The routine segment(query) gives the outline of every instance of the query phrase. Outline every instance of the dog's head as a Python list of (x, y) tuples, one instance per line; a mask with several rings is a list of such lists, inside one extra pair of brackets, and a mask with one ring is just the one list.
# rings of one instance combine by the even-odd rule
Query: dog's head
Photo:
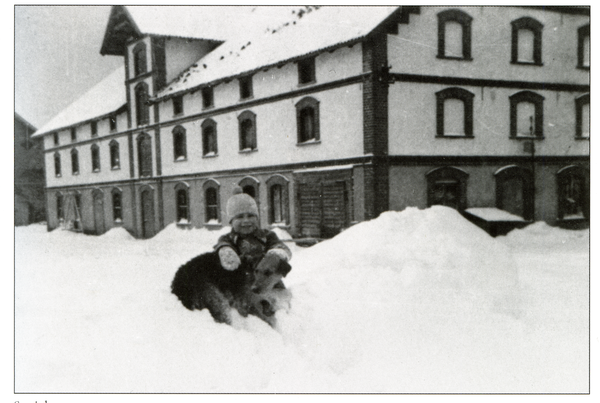
[(271, 290), (275, 284), (276, 284), (284, 277), (288, 274), (292, 267), (287, 262), (276, 255), (267, 254), (258, 264), (254, 270), (254, 279), (250, 290), (255, 293), (260, 293)]

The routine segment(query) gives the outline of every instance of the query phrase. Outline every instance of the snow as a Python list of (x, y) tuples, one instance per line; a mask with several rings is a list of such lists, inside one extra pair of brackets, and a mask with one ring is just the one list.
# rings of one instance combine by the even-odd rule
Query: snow
[(270, 66), (337, 45), (351, 42), (367, 35), (395, 11), (399, 7), (337, 6), (324, 6), (301, 14), (296, 10), (284, 9), (288, 19), (282, 24), (273, 28), (279, 19), (271, 18), (265, 20), (270, 24), (260, 26), (269, 29), (239, 30), (225, 42), (185, 71), (157, 95), (158, 99), (180, 91), (259, 69), (266, 66)]
[(503, 210), (495, 208), (469, 208), (465, 211), (475, 216), (479, 217), (488, 221), (517, 221), (526, 222), (522, 217), (515, 215)]
[[(194, 256), (211, 249), (219, 236), (230, 228), (181, 230), (173, 223), (150, 240), (135, 240), (121, 227), (96, 238), (59, 229), (49, 233), (40, 225), (15, 228), (15, 391), (35, 393), (330, 393), (587, 393), (589, 389), (589, 230), (566, 231), (539, 222), (494, 239), (447, 207), (433, 207), (422, 211), (412, 207), (401, 212), (387, 212), (373, 220), (357, 224), (334, 238), (305, 249), (291, 243), (293, 269), (284, 281), (293, 295), (291, 311), (278, 313), (276, 330), (254, 317), (238, 318), (233, 326), (214, 323), (207, 311), (187, 311), (170, 292), (170, 283), (178, 267)], [(281, 239), (290, 239), (283, 228), (275, 228)]]

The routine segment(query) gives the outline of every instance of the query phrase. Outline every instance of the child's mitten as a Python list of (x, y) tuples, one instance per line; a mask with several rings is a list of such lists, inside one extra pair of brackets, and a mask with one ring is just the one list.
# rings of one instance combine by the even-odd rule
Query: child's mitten
[(221, 265), (225, 270), (231, 271), (235, 270), (240, 266), (241, 262), (240, 258), (236, 252), (230, 247), (226, 246), (219, 249), (218, 254), (220, 259)]

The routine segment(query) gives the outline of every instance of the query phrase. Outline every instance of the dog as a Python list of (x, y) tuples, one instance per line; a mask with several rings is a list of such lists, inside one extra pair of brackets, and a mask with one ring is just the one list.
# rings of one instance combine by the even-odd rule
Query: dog
[(263, 259), (253, 268), (251, 264), (243, 259), (239, 268), (233, 271), (229, 271), (222, 268), (218, 254), (214, 252), (208, 252), (195, 257), (180, 267), (177, 271), (171, 285), (171, 290), (188, 310), (196, 310), (208, 309), (214, 320), (219, 323), (232, 324), (231, 310), (235, 308), (244, 318), (251, 314), (258, 317), (273, 327), (275, 326), (275, 312), (280, 309), (289, 309), (291, 294), (283, 285), (282, 278), (291, 270), (291, 266), (285, 261), (267, 256)]

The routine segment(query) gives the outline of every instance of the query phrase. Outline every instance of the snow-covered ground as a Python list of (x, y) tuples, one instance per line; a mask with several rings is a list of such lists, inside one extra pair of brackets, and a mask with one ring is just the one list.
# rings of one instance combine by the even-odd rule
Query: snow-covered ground
[(332, 239), (308, 248), (293, 247), (292, 270), (284, 281), (293, 294), (291, 311), (278, 313), (278, 327), (274, 330), (255, 317), (238, 318), (234, 327), (215, 323), (207, 311), (187, 311), (169, 290), (176, 269), (195, 255), (210, 250), (223, 231), (180, 230), (171, 225), (151, 240), (135, 240), (123, 229), (114, 229), (99, 238), (58, 230), (48, 233), (43, 225), (15, 228), (15, 391), (33, 393), (209, 393), (230, 392), (253, 393), (588, 393), (589, 384), (589, 230), (565, 231), (539, 223), (494, 239), (449, 208), (435, 207), (384, 213), (375, 220), (358, 224)]

